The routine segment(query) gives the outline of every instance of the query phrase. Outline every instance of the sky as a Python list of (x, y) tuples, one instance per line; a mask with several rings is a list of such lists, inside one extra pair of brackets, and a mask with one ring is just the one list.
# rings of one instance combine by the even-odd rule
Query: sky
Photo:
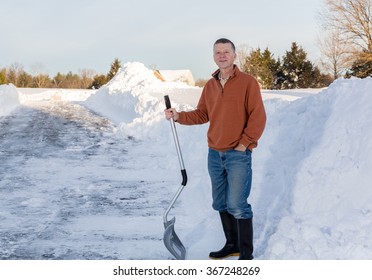
[(317, 17), (323, 6), (323, 0), (284, 0), (280, 1), (270, 0), (190, 0), (186, 1), (166, 0), (67, 0), (63, 1), (49, 0), (0, 0), (0, 69), (19, 62), (26, 71), (32, 74), (42, 73), (54, 76), (57, 72), (66, 73), (70, 71), (77, 73), (83, 69), (92, 69), (100, 73), (107, 73), (116, 57), (123, 63), (137, 61), (143, 63), (148, 67), (166, 70), (190, 69), (195, 79), (207, 79), (216, 68), (213, 61), (212, 50), (213, 43), (219, 38), (226, 37), (233, 41), (237, 48), (268, 48), (277, 57), (282, 57), (290, 48), (292, 42), (297, 42), (308, 54), (308, 58), (314, 62), (319, 59), (320, 52), (315, 40), (320, 29)]

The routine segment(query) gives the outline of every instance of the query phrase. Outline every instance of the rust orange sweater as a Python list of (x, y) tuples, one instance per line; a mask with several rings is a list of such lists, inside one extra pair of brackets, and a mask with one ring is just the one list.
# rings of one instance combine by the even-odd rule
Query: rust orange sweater
[(200, 124), (210, 122), (208, 133), (208, 144), (210, 148), (220, 151), (224, 151), (235, 148), (239, 143), (251, 150), (257, 146), (258, 141), (262, 134), (266, 123), (266, 115), (262, 99), (258, 82), (252, 76), (240, 71), (237, 66), (234, 66), (234, 72), (223, 88), (218, 79), (219, 69), (214, 73), (212, 78), (205, 85), (196, 109), (189, 112), (180, 112), (179, 117), (177, 121), (181, 124), (189, 125)]

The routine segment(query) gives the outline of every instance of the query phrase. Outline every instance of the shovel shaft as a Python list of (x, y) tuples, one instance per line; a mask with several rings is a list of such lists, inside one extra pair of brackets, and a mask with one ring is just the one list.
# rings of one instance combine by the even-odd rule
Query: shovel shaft
[(174, 119), (173, 121), (173, 117), (171, 120), (170, 118), (172, 132), (175, 144), (178, 157), (181, 170), (185, 170), (183, 159), (181, 151), (178, 137), (176, 129)]
[[(170, 204), (163, 215), (164, 223), (167, 223), (167, 216), (169, 212), (185, 186), (186, 186), (187, 182), (187, 173), (184, 164), (181, 150), (178, 137), (177, 132), (173, 118), (170, 119), (172, 133), (176, 148), (177, 153), (182, 176), (182, 181), (181, 185), (176, 193), (173, 198)], [(167, 110), (171, 108), (171, 103), (168, 95), (167, 94), (164, 98)]]
[(163, 221), (165, 226), (168, 222), (168, 217), (167, 219), (168, 214), (176, 201), (183, 190), (185, 186), (186, 185), (181, 185), (174, 196), (171, 202), (167, 208), (163, 215)]
[[(174, 119), (172, 117), (170, 120), (172, 133), (175, 144), (180, 166), (183, 179), (182, 184), (183, 185), (185, 186), (187, 182), (187, 175), (183, 160), (182, 153), (180, 147), (179, 141), (176, 128)], [(167, 110), (171, 108), (171, 103), (168, 95), (165, 95), (164, 98)]]

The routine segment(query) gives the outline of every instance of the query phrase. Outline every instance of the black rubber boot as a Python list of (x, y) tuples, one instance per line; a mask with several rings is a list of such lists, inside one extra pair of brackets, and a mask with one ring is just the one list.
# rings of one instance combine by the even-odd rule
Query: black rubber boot
[(226, 244), (221, 250), (213, 252), (210, 252), (209, 257), (212, 258), (217, 259), (224, 258), (230, 256), (239, 256), (238, 235), (237, 220), (235, 219), (233, 215), (232, 215), (227, 212), (219, 212), (223, 228), (224, 233), (226, 238)]
[(240, 255), (239, 260), (252, 260), (253, 258), (253, 229), (252, 218), (250, 219), (237, 219), (238, 225), (239, 241), (239, 245)]

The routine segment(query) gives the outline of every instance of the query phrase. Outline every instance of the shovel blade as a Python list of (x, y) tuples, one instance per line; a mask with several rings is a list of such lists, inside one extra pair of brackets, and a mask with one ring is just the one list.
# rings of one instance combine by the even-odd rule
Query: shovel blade
[(186, 250), (176, 233), (175, 234), (174, 228), (175, 220), (175, 216), (173, 219), (164, 223), (165, 230), (164, 234), (163, 239), (165, 246), (172, 255), (178, 260), (184, 260), (186, 255)]

